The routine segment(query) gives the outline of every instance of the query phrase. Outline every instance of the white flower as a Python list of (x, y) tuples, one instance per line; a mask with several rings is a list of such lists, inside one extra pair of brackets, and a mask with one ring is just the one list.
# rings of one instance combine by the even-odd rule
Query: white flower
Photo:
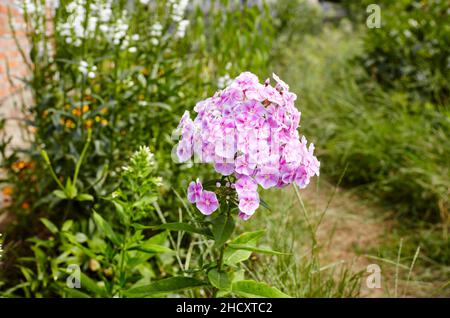
[(229, 74), (225, 74), (225, 75), (218, 78), (217, 85), (219, 89), (222, 89), (231, 84), (232, 81), (230, 76)]
[(181, 38), (185, 36), (186, 29), (189, 24), (189, 20), (181, 20), (178, 25), (178, 27), (176, 33), (176, 37)]
[(135, 47), (132, 47), (128, 48), (128, 51), (131, 53), (136, 53), (137, 52), (137, 48)]
[(79, 62), (78, 69), (82, 75), (92, 79), (96, 76), (95, 72), (97, 69), (97, 67), (95, 65), (91, 66), (89, 66), (88, 62), (82, 60)]
[(162, 25), (158, 22), (157, 22), (153, 24), (150, 29), (150, 35), (153, 37), (160, 37), (162, 34)]

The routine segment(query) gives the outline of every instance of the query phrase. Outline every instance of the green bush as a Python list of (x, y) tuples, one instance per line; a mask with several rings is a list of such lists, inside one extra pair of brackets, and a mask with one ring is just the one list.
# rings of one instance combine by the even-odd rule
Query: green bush
[[(364, 39), (364, 53), (362, 59), (369, 74), (387, 87), (404, 90), (415, 99), (430, 101), (444, 107), (449, 104), (450, 90), (450, 13), (447, 0), (429, 0), (425, 1), (413, 0), (402, 0), (400, 1), (383, 1), (379, 2), (381, 9), (381, 27), (367, 30)], [(362, 13), (365, 8), (358, 7)]]
[(307, 118), (309, 125), (305, 127), (306, 133), (316, 137), (315, 143), (320, 152), (319, 157), (323, 165), (323, 172), (337, 180), (345, 172), (343, 179), (344, 184), (360, 188), (363, 193), (380, 198), (389, 203), (402, 215), (407, 215), (426, 220), (441, 221), (444, 228), (448, 227), (450, 175), (448, 164), (449, 153), (450, 116), (448, 112), (435, 110), (432, 106), (421, 104), (412, 107), (407, 94), (400, 92), (386, 92), (375, 82), (367, 78), (364, 68), (354, 63), (355, 58), (361, 54), (363, 46), (359, 38), (354, 33), (349, 34), (335, 30), (328, 30), (319, 37), (307, 37), (303, 43), (286, 51), (284, 76), (290, 83), (297, 83), (294, 89), (299, 92), (303, 103), (302, 117)]

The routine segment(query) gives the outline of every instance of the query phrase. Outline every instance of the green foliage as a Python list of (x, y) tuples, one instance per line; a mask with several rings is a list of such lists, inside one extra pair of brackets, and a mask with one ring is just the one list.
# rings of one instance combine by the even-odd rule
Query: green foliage
[(361, 43), (355, 35), (335, 30), (328, 30), (319, 38), (308, 37), (298, 50), (293, 48), (289, 56), (300, 51), (302, 58), (286, 58), (288, 69), (293, 68), (292, 62), (298, 72), (288, 72), (282, 76), (297, 84), (295, 89), (302, 93), (303, 104), (302, 111), (303, 118), (307, 118), (309, 125), (305, 129), (309, 135), (315, 136), (320, 159), (324, 163), (322, 171), (336, 180), (340, 177), (347, 166), (343, 181), (346, 185), (359, 186), (364, 193), (376, 196), (393, 205), (403, 215), (408, 213), (420, 219), (440, 221), (444, 224), (448, 222), (450, 174), (446, 160), (450, 155), (449, 135), (450, 129), (449, 114), (445, 111), (439, 111), (423, 104), (411, 104), (403, 93), (386, 93), (377, 84), (366, 77), (363, 69), (354, 63), (354, 59), (361, 51)]
[(378, 3), (381, 7), (381, 27), (367, 30), (364, 40), (364, 53), (362, 59), (369, 74), (375, 78), (386, 87), (403, 90), (416, 99), (426, 100), (443, 106), (448, 105), (450, 94), (450, 49), (448, 43), (450, 43), (450, 13), (448, 9), (448, 0), (431, 0), (427, 1), (411, 0), (403, 0), (401, 1), (382, 1)]
[[(57, 8), (47, 33), (42, 31), (48, 17), (39, 12), (24, 11), (28, 26), (26, 31), (32, 47), (29, 53), (20, 48), (23, 56), (30, 63), (31, 79), (23, 79), (32, 94), (32, 104), (23, 105), (25, 145), (13, 147), (4, 133), (0, 143), (1, 167), (7, 175), (1, 181), (11, 199), (2, 213), (8, 213), (15, 221), (6, 228), (9, 243), (20, 241), (20, 246), (6, 250), (9, 262), (3, 264), (0, 281), (5, 281), (7, 295), (24, 296), (120, 296), (125, 289), (178, 273), (173, 261), (181, 262), (179, 252), (185, 249), (195, 234), (206, 234), (208, 239), (213, 237), (210, 227), (179, 222), (178, 216), (184, 204), (176, 194), (186, 186), (185, 167), (175, 164), (171, 157), (173, 145), (172, 134), (183, 111), (192, 108), (198, 100), (210, 95), (217, 89), (219, 76), (233, 77), (245, 70), (265, 74), (273, 37), (272, 23), (267, 6), (249, 6), (237, 1), (215, 0), (205, 7), (193, 6), (183, 16), (190, 21), (184, 37), (175, 34), (178, 22), (173, 19), (173, 1), (157, 0), (146, 6), (135, 0), (132, 8), (123, 1), (113, 1), (111, 26), (120, 20), (129, 26), (117, 44), (98, 27), (91, 31), (95, 35), (78, 38), (79, 45), (69, 42), (61, 27), (63, 23), (74, 24), (69, 19), (71, 0), (63, 0)], [(61, 281), (66, 265), (71, 262), (81, 265), (86, 287), (100, 285), (102, 292), (94, 288), (79, 290), (66, 289)], [(89, 19), (92, 9), (89, 5), (100, 0), (92, 0), (85, 3), (85, 18)], [(161, 24), (161, 35), (155, 40), (150, 27)], [(177, 231), (177, 243), (166, 230)], [(1, 119), (0, 128), (3, 133), (8, 119)], [(132, 156), (133, 152), (144, 144), (150, 146), (139, 150)], [(221, 245), (227, 239), (223, 235)], [(153, 177), (157, 168), (158, 177)]]
[(317, 34), (322, 30), (324, 17), (322, 9), (318, 3), (316, 4), (306, 0), (294, 0), (292, 1), (275, 1), (271, 3), (271, 8), (273, 9), (274, 19), (274, 23), (278, 36), (277, 42), (281, 42), (284, 45), (289, 45), (289, 41), (297, 41), (303, 36), (307, 34)]

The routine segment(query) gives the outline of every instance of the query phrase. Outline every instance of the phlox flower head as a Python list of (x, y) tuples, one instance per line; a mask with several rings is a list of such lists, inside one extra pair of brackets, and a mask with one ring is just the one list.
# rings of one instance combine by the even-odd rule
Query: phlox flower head
[[(314, 154), (314, 144), (308, 144), (306, 138), (299, 133), (300, 113), (294, 104), (297, 98), (295, 94), (289, 91), (289, 86), (273, 73), (274, 87), (268, 79), (261, 83), (256, 75), (249, 72), (245, 72), (228, 82), (226, 87), (205, 100), (198, 102), (194, 108), (196, 115), (193, 120), (186, 110), (178, 126), (181, 137), (176, 149), (178, 162), (186, 162), (194, 155), (195, 162), (209, 163), (213, 165), (214, 169), (231, 183), (229, 189), (232, 189), (234, 196), (231, 201), (236, 202), (241, 219), (245, 220), (254, 214), (260, 203), (258, 186), (267, 189), (275, 187), (281, 188), (295, 182), (300, 188), (305, 188), (313, 176), (319, 175), (320, 163)], [(199, 201), (203, 190), (196, 181), (189, 184), (188, 197), (190, 202), (196, 203), (201, 212), (213, 213), (218, 207), (209, 192), (207, 201), (209, 209)], [(224, 197), (227, 201), (231, 194), (222, 195), (223, 188), (217, 188), (216, 191), (220, 198)]]

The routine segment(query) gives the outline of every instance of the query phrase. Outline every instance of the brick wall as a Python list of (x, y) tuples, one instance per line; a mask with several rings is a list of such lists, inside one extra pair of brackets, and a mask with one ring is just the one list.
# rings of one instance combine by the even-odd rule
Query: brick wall
[[(23, 88), (23, 84), (17, 77), (23, 78), (27, 76), (28, 72), (27, 66), (22, 57), (14, 39), (10, 23), (12, 20), (12, 25), (18, 42), (26, 54), (29, 52), (29, 45), (26, 38), (24, 22), (23, 16), (17, 6), (15, 0), (0, 0), (0, 101), (3, 101), (12, 94), (19, 92)], [(10, 12), (12, 19), (9, 19), (9, 15), (8, 12)]]

